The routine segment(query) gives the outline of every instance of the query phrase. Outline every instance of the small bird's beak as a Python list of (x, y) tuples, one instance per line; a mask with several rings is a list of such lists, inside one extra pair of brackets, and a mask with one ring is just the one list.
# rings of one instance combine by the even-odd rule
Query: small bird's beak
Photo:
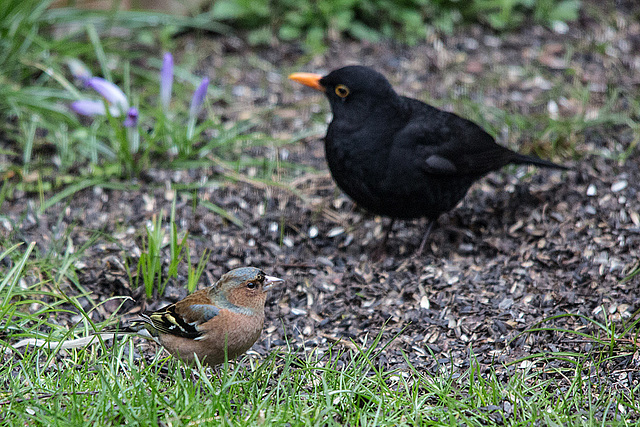
[(289, 79), (323, 92), (325, 91), (325, 88), (321, 85), (319, 81), (324, 76), (312, 73), (300, 72), (298, 73), (294, 73), (289, 75)]
[(270, 276), (265, 276), (265, 280), (263, 288), (264, 291), (267, 291), (277, 284), (284, 282), (284, 280), (276, 277)]

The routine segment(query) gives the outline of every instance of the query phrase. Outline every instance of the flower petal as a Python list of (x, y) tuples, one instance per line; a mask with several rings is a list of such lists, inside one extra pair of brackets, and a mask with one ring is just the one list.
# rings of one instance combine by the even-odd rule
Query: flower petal
[(139, 115), (138, 111), (135, 107), (131, 107), (127, 112), (127, 116), (123, 123), (124, 126), (130, 128), (137, 126), (138, 120), (138, 115)]
[(192, 98), (190, 107), (189, 118), (193, 119), (197, 117), (200, 111), (206, 95), (209, 83), (209, 77), (204, 77), (199, 87), (195, 91)]
[(83, 99), (83, 100), (74, 101), (71, 105), (71, 109), (76, 113), (80, 115), (88, 116), (105, 115), (106, 113), (104, 102), (96, 100)]
[(92, 73), (86, 64), (76, 58), (67, 58), (66, 62), (72, 75), (77, 79), (86, 84), (88, 80), (92, 77)]
[(171, 53), (167, 52), (164, 56), (163, 63), (160, 75), (160, 97), (162, 106), (165, 112), (167, 111), (170, 103), (171, 97), (173, 78), (173, 58)]
[(93, 89), (106, 99), (108, 103), (117, 108), (122, 113), (128, 110), (129, 106), (126, 96), (120, 88), (114, 84), (102, 78), (94, 77), (89, 79), (87, 85)]

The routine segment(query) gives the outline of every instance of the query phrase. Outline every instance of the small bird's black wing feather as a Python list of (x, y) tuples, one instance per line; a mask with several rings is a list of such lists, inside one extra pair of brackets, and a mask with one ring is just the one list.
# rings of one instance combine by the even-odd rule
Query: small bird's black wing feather
[(191, 339), (195, 339), (202, 336), (202, 331), (197, 327), (201, 324), (213, 318), (219, 313), (219, 309), (215, 306), (203, 304), (194, 304), (188, 308), (200, 319), (197, 321), (189, 322), (175, 310), (177, 305), (173, 304), (157, 311), (147, 314), (150, 325), (160, 333), (169, 334)]

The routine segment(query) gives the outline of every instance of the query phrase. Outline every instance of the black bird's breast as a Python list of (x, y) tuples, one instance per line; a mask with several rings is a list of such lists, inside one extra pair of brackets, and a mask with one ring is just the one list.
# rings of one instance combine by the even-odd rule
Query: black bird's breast
[(393, 125), (384, 120), (364, 120), (359, 123), (335, 116), (328, 128), (325, 140), (325, 153), (330, 172), (339, 187), (360, 206), (374, 213), (385, 215), (385, 206), (388, 202), (388, 195), (383, 190), (382, 184), (389, 169), (389, 163), (392, 146), (393, 136), (402, 126), (398, 119)]

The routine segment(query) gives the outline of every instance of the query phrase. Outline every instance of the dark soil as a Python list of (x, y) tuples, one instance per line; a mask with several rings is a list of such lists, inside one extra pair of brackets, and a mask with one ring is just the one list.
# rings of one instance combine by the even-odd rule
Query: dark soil
[[(135, 266), (147, 223), (162, 210), (167, 214), (177, 196), (176, 220), (180, 231), (188, 231), (194, 264), (205, 249), (211, 251), (202, 287), (233, 267), (252, 265), (287, 280), (268, 300), (264, 335), (253, 349), (262, 355), (291, 343), (291, 351), (315, 348), (369, 343), (384, 328), (383, 343), (398, 335), (379, 358), (382, 365), (398, 369), (406, 365), (402, 352), (418, 369), (435, 369), (440, 365), (468, 366), (471, 352), (481, 366), (503, 370), (502, 364), (531, 354), (558, 351), (588, 352), (598, 345), (576, 334), (544, 331), (520, 334), (537, 325), (593, 334), (596, 326), (579, 316), (556, 317), (568, 313), (608, 322), (624, 322), (639, 308), (639, 277), (623, 281), (640, 259), (640, 152), (636, 147), (625, 162), (615, 158), (639, 140), (627, 126), (606, 124), (578, 128), (552, 158), (573, 168), (568, 172), (509, 167), (478, 182), (456, 209), (441, 218), (423, 255), (415, 257), (427, 221), (397, 221), (382, 260), (371, 257), (388, 220), (363, 213), (334, 186), (324, 163), (322, 135), (325, 127), (313, 120), (328, 113), (326, 99), (285, 79), (290, 70), (324, 72), (354, 62), (372, 66), (387, 75), (399, 92), (430, 101), (452, 111), (454, 106), (437, 102), (455, 92), (477, 101), (481, 117), (484, 108), (527, 115), (549, 114), (549, 105), (538, 101), (549, 89), (548, 81), (589, 88), (590, 99), (557, 98), (559, 118), (581, 116), (596, 119), (611, 90), (619, 90), (616, 114), (638, 119), (638, 92), (640, 84), (640, 23), (620, 12), (615, 24), (598, 23), (585, 18), (562, 35), (537, 26), (500, 38), (476, 26), (452, 37), (433, 37), (424, 46), (408, 48), (390, 44), (335, 42), (327, 53), (302, 64), (300, 51), (290, 45), (252, 50), (239, 39), (184, 36), (185, 56), (193, 43), (215, 85), (233, 90), (235, 102), (215, 107), (226, 120), (258, 116), (262, 132), (282, 138), (304, 130), (318, 130), (316, 135), (284, 148), (247, 148), (244, 153), (312, 166), (318, 173), (289, 172), (284, 167), (271, 177), (298, 191), (263, 185), (256, 180), (224, 181), (218, 164), (205, 171), (151, 171), (133, 191), (89, 187), (40, 214), (37, 210), (39, 195), (16, 192), (3, 203), (3, 233), (10, 233), (15, 240), (36, 241), (41, 255), (72, 243), (76, 250), (100, 232), (75, 265), (79, 284), (92, 292), (97, 302), (119, 294), (136, 298), (123, 306), (120, 315), (155, 308), (185, 296), (184, 280), (172, 281), (164, 298), (147, 303), (141, 291), (128, 282), (124, 258)], [(223, 183), (197, 190), (198, 199), (211, 201), (241, 219), (243, 229), (191, 201), (192, 194), (168, 190), (172, 185), (198, 182), (205, 177)], [(497, 140), (523, 152), (536, 145), (546, 157), (544, 141), (506, 140), (499, 134)], [(630, 353), (614, 362), (604, 376), (639, 367)], [(111, 300), (92, 313), (96, 321), (105, 320), (121, 303)], [(611, 378), (633, 388), (639, 377)], [(74, 326), (74, 320), (58, 312), (58, 322)], [(258, 170), (245, 167), (242, 176), (253, 177)], [(488, 112), (487, 122), (501, 128)]]

